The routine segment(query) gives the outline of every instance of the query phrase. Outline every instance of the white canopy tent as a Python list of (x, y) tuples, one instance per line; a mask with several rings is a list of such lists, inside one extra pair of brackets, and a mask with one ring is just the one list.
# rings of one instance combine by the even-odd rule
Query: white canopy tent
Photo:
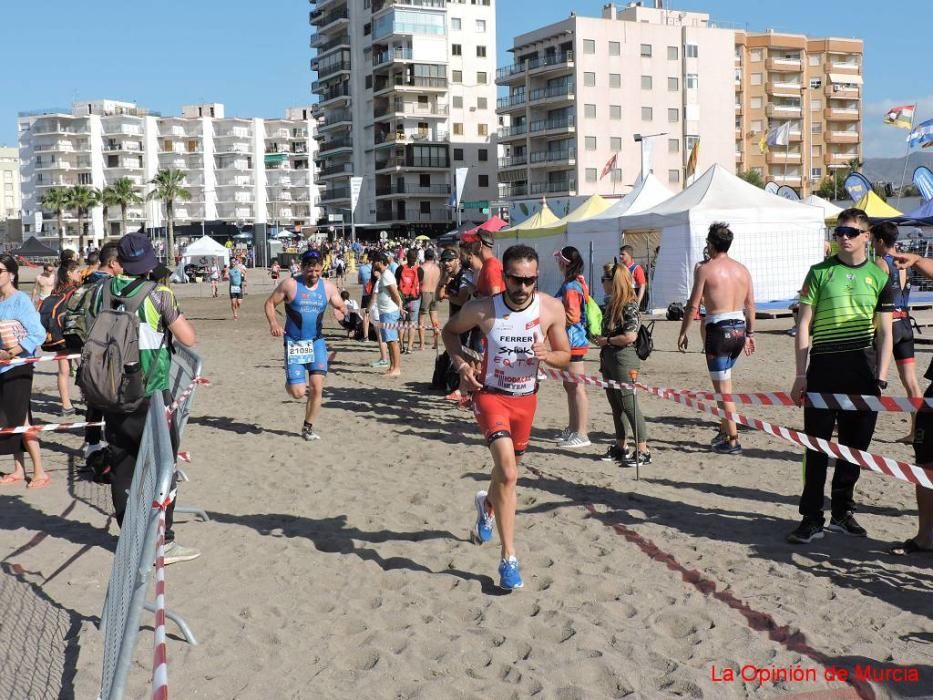
[(619, 222), (627, 243), (660, 235), (660, 251), (650, 288), (652, 310), (663, 310), (672, 302), (683, 302), (689, 297), (695, 265), (703, 260), (706, 237), (710, 223), (720, 221), (728, 223), (736, 237), (729, 254), (747, 266), (754, 282), (756, 301), (765, 302), (790, 300), (796, 295), (810, 266), (822, 259), (824, 222), (822, 209), (775, 196), (738, 178), (719, 165), (714, 165), (682, 192), (646, 211), (622, 216)]
[(823, 216), (824, 220), (835, 220), (843, 210), (842, 208), (825, 199), (822, 198), (815, 194), (811, 194), (802, 201), (806, 204), (821, 208), (823, 212)]
[(194, 265), (209, 265), (213, 264), (224, 265), (229, 265), (230, 257), (230, 250), (219, 243), (209, 236), (204, 236), (190, 243), (185, 250), (182, 259), (183, 265), (193, 264)]

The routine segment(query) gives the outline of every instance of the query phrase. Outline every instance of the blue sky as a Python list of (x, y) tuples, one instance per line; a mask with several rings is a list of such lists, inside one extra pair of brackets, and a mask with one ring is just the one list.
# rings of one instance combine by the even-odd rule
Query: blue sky
[[(178, 113), (182, 104), (212, 101), (224, 103), (230, 116), (279, 116), (287, 106), (310, 103), (309, 3), (301, 0), (163, 0), (157, 3), (120, 0), (46, 0), (39, 2), (0, 0), (0, 49), (4, 57), (0, 80), (0, 144), (15, 144), (17, 111), (69, 106), (74, 99), (123, 98), (167, 114)], [(668, 7), (706, 11), (723, 26), (761, 30), (768, 28), (814, 35), (853, 36), (865, 39), (865, 132), (867, 156), (902, 155), (905, 131), (880, 125), (881, 116), (889, 105), (917, 102), (919, 119), (933, 118), (933, 81), (923, 76), (924, 24), (910, 4), (889, 2), (870, 11), (868, 3), (836, 0), (784, 0), (777, 2), (738, 0), (682, 0), (665, 2)], [(572, 10), (581, 15), (599, 16), (604, 0), (498, 0), (498, 65), (508, 64), (513, 35), (562, 19)]]

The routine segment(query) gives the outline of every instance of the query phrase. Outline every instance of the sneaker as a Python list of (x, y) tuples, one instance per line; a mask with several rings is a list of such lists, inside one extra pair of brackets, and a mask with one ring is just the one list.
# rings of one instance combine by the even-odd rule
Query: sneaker
[(501, 560), (498, 571), (500, 576), (499, 587), (506, 590), (512, 590), (522, 588), (524, 584), (520, 571), (518, 561), (513, 555), (507, 560)]
[(570, 448), (581, 448), (590, 446), (591, 442), (586, 435), (582, 435), (577, 433), (572, 433), (569, 437), (561, 443), (563, 447)]
[(558, 436), (555, 441), (559, 443), (565, 442), (567, 440), (573, 435), (573, 431), (568, 427), (561, 430)]
[(713, 447), (723, 442), (727, 442), (727, 437), (724, 433), (718, 430), (710, 443), (710, 446)]
[(613, 444), (608, 449), (604, 455), (600, 459), (605, 462), (620, 462), (624, 460), (625, 456), (617, 445)]
[(490, 541), (493, 536), (493, 529), (495, 520), (493, 515), (488, 514), (486, 509), (487, 491), (481, 490), (476, 493), (474, 500), (474, 504), (477, 512), (477, 519), (471, 531), (471, 541), (475, 544), (482, 544)]
[(390, 362), (387, 360), (380, 359), (370, 363), (370, 367), (379, 368), (386, 368), (390, 366)]
[(62, 408), (61, 413), (61, 417), (72, 417), (76, 415), (76, 409), (73, 407), (69, 408)]
[(858, 537), (867, 537), (867, 531), (861, 526), (857, 522), (852, 511), (848, 511), (842, 518), (831, 517), (830, 521), (826, 528), (831, 531), (838, 532)]
[(320, 436), (314, 432), (312, 427), (305, 424), (302, 429), (301, 437), (306, 441), (320, 440)]
[(459, 389), (458, 389), (451, 392), (444, 397), (444, 399), (450, 401), (458, 402), (463, 398)]
[(726, 455), (741, 455), (743, 451), (740, 443), (736, 442), (733, 447), (727, 439), (714, 445), (711, 448), (714, 453)]
[(786, 537), (788, 542), (798, 544), (808, 543), (815, 539), (823, 538), (824, 532), (823, 524), (821, 520), (816, 520), (804, 517), (798, 527)]
[(85, 444), (83, 447), (83, 455), (86, 460), (92, 454), (108, 447), (108, 443), (105, 440), (100, 442), (91, 444)]
[[(643, 466), (651, 464), (651, 455), (650, 450), (647, 451), (639, 452), (637, 464)], [(630, 455), (625, 457), (622, 461), (621, 466), (630, 467), (636, 466), (635, 454), (633, 453)]]
[(200, 557), (201, 552), (195, 548), (185, 547), (180, 545), (173, 541), (165, 545), (164, 550), (164, 564), (167, 565), (179, 562), (189, 561)]

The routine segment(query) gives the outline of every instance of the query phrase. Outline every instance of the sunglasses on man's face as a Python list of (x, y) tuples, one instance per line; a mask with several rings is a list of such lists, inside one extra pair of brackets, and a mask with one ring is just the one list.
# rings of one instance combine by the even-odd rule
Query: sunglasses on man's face
[(528, 286), (534, 286), (538, 280), (538, 276), (520, 276), (508, 274), (506, 276), (507, 279), (517, 285)]
[(865, 232), (860, 229), (855, 227), (843, 226), (839, 226), (834, 229), (833, 236), (839, 238), (843, 237), (853, 239)]

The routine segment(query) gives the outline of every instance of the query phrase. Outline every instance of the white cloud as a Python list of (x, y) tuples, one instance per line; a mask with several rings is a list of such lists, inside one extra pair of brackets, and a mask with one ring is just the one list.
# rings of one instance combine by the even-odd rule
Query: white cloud
[(885, 125), (882, 121), (885, 114), (892, 106), (916, 104), (914, 124), (933, 118), (933, 94), (920, 99), (908, 98), (892, 98), (870, 103), (863, 103), (863, 123), (864, 153), (865, 157), (885, 157), (889, 158), (902, 157), (906, 154), (906, 140), (909, 130)]

